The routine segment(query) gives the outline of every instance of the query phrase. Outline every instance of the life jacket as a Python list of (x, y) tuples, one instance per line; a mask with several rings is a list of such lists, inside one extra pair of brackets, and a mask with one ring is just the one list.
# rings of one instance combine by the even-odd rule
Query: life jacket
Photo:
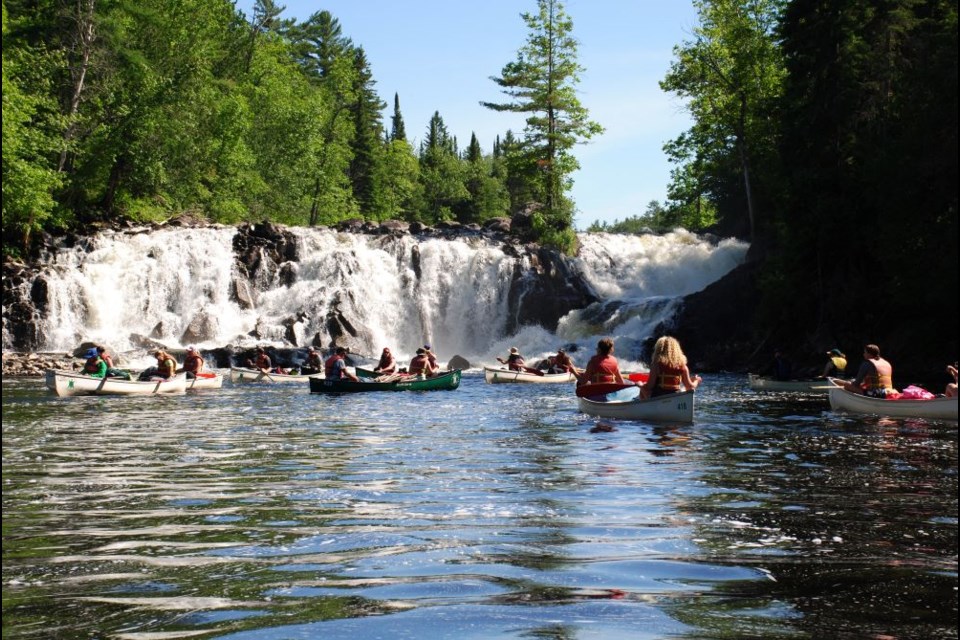
[(508, 368), (513, 371), (522, 371), (524, 368), (524, 361), (523, 357), (519, 354), (510, 354), (507, 360)]
[(165, 378), (173, 377), (176, 373), (176, 362), (172, 357), (168, 357), (158, 364), (158, 375)]
[(831, 356), (830, 360), (833, 366), (835, 372), (840, 375), (844, 374), (847, 366), (847, 361), (845, 358), (838, 356)]
[(656, 387), (662, 391), (673, 392), (681, 391), (682, 387), (682, 380), (683, 368), (671, 367), (662, 364), (658, 366), (659, 371), (656, 380)]
[(424, 373), (429, 367), (429, 358), (425, 355), (418, 355), (413, 358), (408, 368), (408, 373), (413, 374), (417, 374)]
[(185, 357), (183, 369), (188, 372), (194, 373), (195, 374), (200, 372), (204, 362), (202, 357), (198, 355), (188, 355)]
[(893, 389), (892, 378), (892, 366), (886, 361), (881, 358), (872, 361), (876, 373), (865, 375), (861, 386), (865, 391), (883, 389)]
[(592, 373), (588, 382), (593, 383), (612, 383), (616, 382), (615, 372), (619, 370), (618, 363), (615, 357), (608, 355), (602, 357), (598, 355), (593, 357), (596, 359)]
[(89, 374), (94, 374), (98, 373), (99, 369), (99, 364), (102, 359), (98, 356), (93, 358), (88, 358), (85, 362), (83, 368), (83, 372)]
[(329, 378), (333, 377), (334, 368), (335, 364), (338, 360), (344, 360), (343, 356), (339, 354), (334, 354), (327, 359), (324, 364), (324, 371), (325, 377)]

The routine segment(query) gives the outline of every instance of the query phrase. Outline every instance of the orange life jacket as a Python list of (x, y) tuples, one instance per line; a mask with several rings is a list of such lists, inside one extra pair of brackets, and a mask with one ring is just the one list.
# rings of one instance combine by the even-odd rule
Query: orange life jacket
[(682, 389), (682, 376), (683, 372), (682, 368), (676, 368), (663, 365), (659, 365), (658, 368), (659, 369), (656, 381), (657, 388), (664, 391), (677, 392)]

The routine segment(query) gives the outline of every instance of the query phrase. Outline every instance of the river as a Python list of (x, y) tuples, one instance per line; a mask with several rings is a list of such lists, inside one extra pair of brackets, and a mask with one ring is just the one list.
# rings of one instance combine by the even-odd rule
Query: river
[(395, 638), (944, 638), (957, 637), (957, 423), (860, 417), (831, 412), (824, 396), (752, 393), (741, 375), (709, 375), (698, 392), (694, 424), (611, 423), (612, 431), (597, 432), (598, 420), (579, 413), (570, 387), (558, 385), (487, 385), (477, 371), (469, 371), (457, 391), (321, 396), (299, 387), (225, 383), (224, 389), (177, 397), (57, 399), (38, 379), (3, 379), (3, 635), (4, 639), (91, 638), (150, 640), (185, 638), (248, 640)]

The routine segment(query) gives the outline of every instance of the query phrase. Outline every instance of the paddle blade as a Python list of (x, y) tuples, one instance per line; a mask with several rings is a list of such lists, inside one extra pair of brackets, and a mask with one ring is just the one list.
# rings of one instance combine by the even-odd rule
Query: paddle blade
[(635, 382), (647, 382), (649, 378), (649, 372), (634, 372), (627, 375), (628, 379)]
[(587, 397), (604, 395), (625, 389), (637, 387), (635, 383), (626, 383), (622, 384), (616, 383), (593, 383), (577, 386), (576, 391), (577, 397)]

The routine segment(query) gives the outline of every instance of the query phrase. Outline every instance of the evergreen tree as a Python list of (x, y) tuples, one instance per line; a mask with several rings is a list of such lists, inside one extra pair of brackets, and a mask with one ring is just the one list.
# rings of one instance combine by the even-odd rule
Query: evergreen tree
[(577, 60), (577, 42), (572, 34), (573, 24), (559, 0), (537, 0), (538, 12), (520, 14), (529, 29), (527, 42), (518, 52), (516, 60), (504, 66), (499, 77), (492, 78), (512, 100), (504, 103), (482, 102), (484, 106), (495, 110), (528, 113), (524, 140), (517, 157), (538, 169), (530, 174), (536, 177), (536, 195), (541, 198), (544, 206), (536, 221), (539, 231), (546, 242), (571, 251), (576, 243), (572, 228), (574, 204), (564, 195), (572, 185), (571, 174), (580, 166), (571, 152), (574, 145), (585, 141), (602, 132), (602, 127), (589, 119), (587, 110), (580, 103), (575, 90), (582, 68)]
[(343, 35), (339, 21), (328, 11), (314, 12), (305, 22), (289, 28), (296, 58), (303, 68), (312, 76), (323, 79), (330, 76), (334, 61), (349, 54), (353, 48), (351, 40)]
[(454, 212), (469, 195), (464, 183), (464, 174), (462, 161), (456, 156), (454, 140), (450, 135), (439, 113), (435, 112), (429, 123), (426, 135), (420, 150), (420, 178), (423, 189), (424, 213), (425, 220), (432, 223), (451, 219), (456, 216)]
[(395, 92), (394, 101), (394, 110), (391, 122), (391, 134), (389, 139), (392, 141), (406, 141), (406, 135), (404, 122), (400, 110), (399, 96)]
[(383, 128), (381, 120), (381, 112), (385, 105), (374, 90), (375, 83), (364, 51), (362, 47), (355, 49), (353, 62), (354, 80), (353, 92), (354, 101), (350, 109), (354, 130), (352, 149), (353, 156), (350, 165), (349, 174), (354, 196), (363, 214), (378, 219), (384, 213), (379, 191), (378, 178), (380, 174), (378, 165), (381, 160), (382, 152)]

